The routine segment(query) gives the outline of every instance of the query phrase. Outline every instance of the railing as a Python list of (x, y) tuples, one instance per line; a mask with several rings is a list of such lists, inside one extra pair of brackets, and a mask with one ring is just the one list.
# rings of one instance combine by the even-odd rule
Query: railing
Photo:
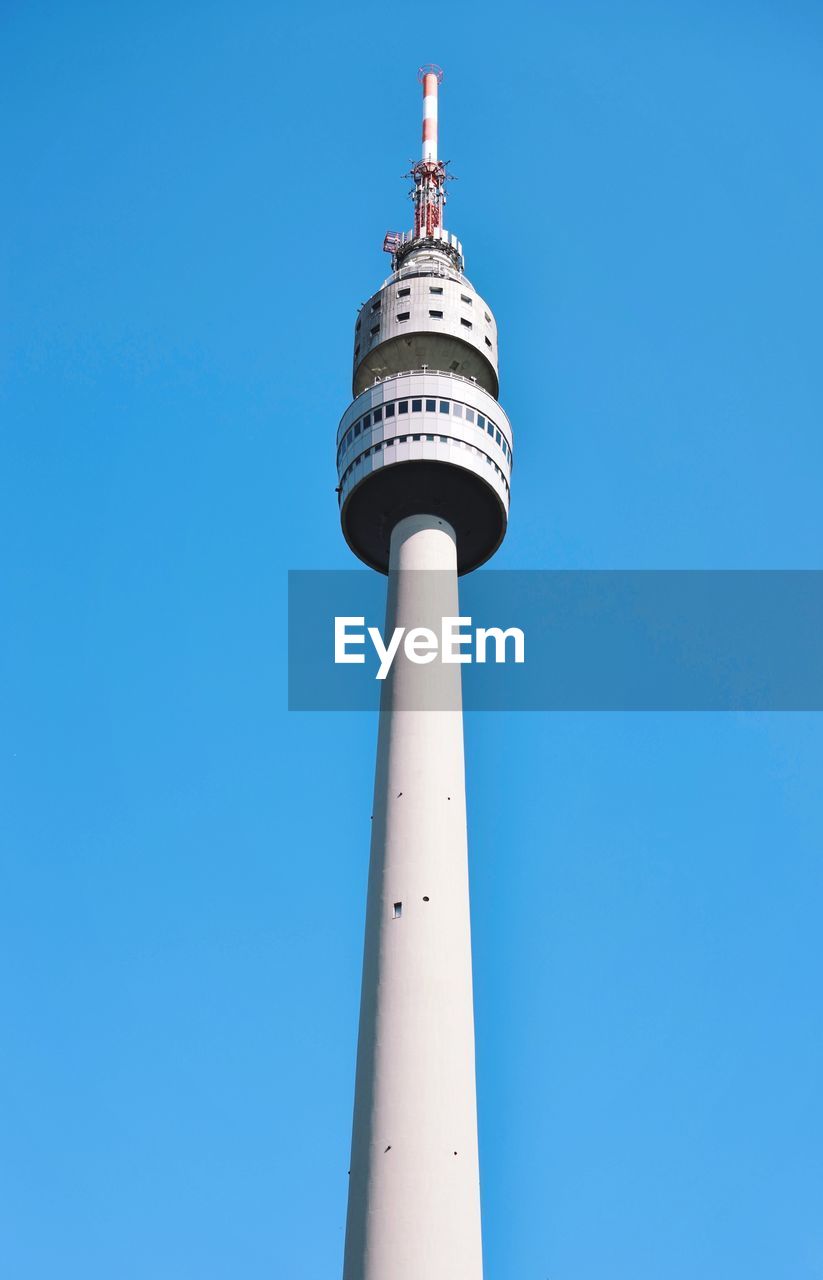
[[(476, 378), (472, 378), (461, 375), (450, 370), (446, 371), (431, 368), (423, 365), (420, 369), (406, 370), (389, 375), (385, 378), (375, 378), (373, 384), (360, 393), (350, 404), (339, 421), (336, 441), (338, 446), (343, 433), (341, 429), (344, 421), (360, 398), (367, 395), (378, 385), (388, 382), (394, 382), (399, 378), (432, 374), (469, 385), (489, 398), (506, 417), (505, 412), (493, 395), (480, 385)], [(352, 415), (357, 419), (360, 411)]]
[[(507, 424), (511, 435), (511, 424), (505, 411), (495, 397), (474, 378), (467, 377), (452, 371), (444, 371), (425, 366), (418, 369), (400, 371), (382, 379), (376, 378), (373, 384), (358, 395), (349, 405), (339, 421), (336, 437), (336, 445), (338, 449), (346, 432), (353, 423), (365, 410), (355, 409), (360, 399), (369, 395), (376, 386), (396, 383), (398, 379), (432, 374), (440, 378), (448, 378), (453, 382), (467, 385), (492, 402), (496, 409), (495, 417), (501, 415)], [(503, 434), (507, 439), (508, 447), (513, 448), (504, 429)], [(481, 410), (488, 416), (487, 410)], [(469, 404), (470, 409), (476, 407)], [(410, 398), (409, 393), (404, 393)]]
[(429, 278), (441, 279), (467, 286), (475, 293), (474, 286), (464, 273), (453, 266), (445, 267), (438, 264), (425, 269), (419, 267), (411, 263), (408, 267), (401, 267), (384, 280), (380, 288), (358, 307), (357, 313), (359, 317), (371, 303), (374, 297), (381, 293), (387, 288), (406, 280), (421, 278)]

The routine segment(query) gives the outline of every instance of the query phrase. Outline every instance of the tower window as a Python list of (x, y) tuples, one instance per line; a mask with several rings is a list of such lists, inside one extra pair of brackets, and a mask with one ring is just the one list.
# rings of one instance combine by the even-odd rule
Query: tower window
[(494, 429), (492, 423), (488, 421), (486, 428), (487, 432), (490, 436), (494, 436)]
[(400, 322), (407, 321), (410, 316), (410, 312), (402, 312), (397, 314), (397, 320)]
[(481, 430), (485, 427), (485, 419), (483, 415), (479, 414), (477, 416), (477, 424)]
[(379, 324), (373, 326), (370, 330), (370, 336), (375, 336), (379, 331)]
[(378, 298), (375, 302), (372, 303), (371, 307), (371, 311), (374, 312), (380, 309), (382, 300)]
[(470, 330), (473, 328), (472, 322), (461, 316), (461, 325), (466, 328)]
[(412, 412), (422, 412), (422, 399), (412, 399)]
[(426, 412), (435, 412), (437, 407), (435, 399), (426, 399)]
[(395, 416), (395, 406), (393, 402), (385, 405), (385, 414), (386, 418)]
[(432, 294), (439, 295), (443, 294), (443, 286), (430, 286), (429, 291)]
[(399, 289), (397, 294), (398, 298), (403, 298), (409, 296), (411, 291), (409, 286), (404, 288)]
[(502, 438), (499, 430), (496, 430), (495, 433), (496, 442), (500, 445), (502, 444)]
[(393, 918), (397, 919), (402, 916), (402, 902), (395, 902), (393, 905)]
[(408, 411), (408, 401), (401, 401), (398, 405), (398, 410), (400, 414), (406, 414)]
[(429, 312), (430, 317), (435, 318), (443, 318), (443, 311), (430, 309)]
[(383, 412), (381, 407), (376, 407), (373, 411), (373, 420), (375, 424), (382, 420)]
[(365, 430), (369, 428), (371, 424), (371, 418), (369, 414), (366, 414), (363, 419), (363, 429)]
[(458, 403), (454, 403), (452, 407), (452, 412), (454, 416), (461, 417), (463, 416), (463, 410), (462, 405)]
[(492, 347), (492, 343), (490, 339), (487, 337), (485, 337), (485, 341), (487, 346), (490, 348)]
[(475, 411), (467, 407), (465, 416), (468, 422), (475, 422)]
[(461, 294), (461, 301), (469, 306), (473, 305), (473, 301), (471, 297), (463, 294)]
[(447, 414), (449, 413), (449, 402), (441, 400), (439, 404), (439, 412)]
[(484, 312), (485, 320), (490, 323), (491, 323), (491, 317), (488, 312)]

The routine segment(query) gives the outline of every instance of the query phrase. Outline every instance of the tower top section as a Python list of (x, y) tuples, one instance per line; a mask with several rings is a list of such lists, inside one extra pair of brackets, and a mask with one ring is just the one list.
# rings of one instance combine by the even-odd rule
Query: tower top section
[(435, 64), (425, 64), (418, 70), (418, 78), (422, 86), (423, 98), (421, 159), (414, 163), (408, 175), (414, 181), (410, 194), (414, 208), (414, 223), (411, 232), (388, 232), (384, 240), (384, 251), (391, 253), (393, 270), (397, 271), (414, 250), (422, 248), (434, 249), (445, 254), (460, 272), (463, 268), (462, 244), (444, 229), (443, 211), (446, 201), (445, 185), (449, 177), (446, 171), (448, 163), (438, 158), (438, 95), (444, 72)]
[(352, 371), (353, 400), (340, 422), (337, 435), (338, 492), (342, 530), (351, 548), (363, 562), (383, 572), (389, 572), (392, 530), (408, 515), (446, 520), (456, 536), (458, 573), (468, 572), (485, 562), (499, 546), (507, 526), (513, 451), (512, 427), (498, 400), (498, 334), (493, 312), (463, 273), (462, 246), (443, 224), (447, 167), (438, 154), (438, 94), (442, 72), (429, 64), (417, 73), (423, 92), (421, 159), (412, 166), (414, 221), (411, 231), (386, 236), (385, 248), (393, 255), (393, 273), (360, 307), (355, 324)]

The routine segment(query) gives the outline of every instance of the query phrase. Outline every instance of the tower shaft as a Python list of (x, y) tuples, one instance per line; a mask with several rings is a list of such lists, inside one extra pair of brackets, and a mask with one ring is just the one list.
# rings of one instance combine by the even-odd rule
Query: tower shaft
[[(416, 666), (398, 655), (381, 698), (357, 1065), (344, 1280), (481, 1280), (482, 1270), (464, 760), (460, 665)], [(443, 517), (422, 514), (400, 519), (391, 533), (386, 633), (397, 627), (439, 626), (442, 616), (458, 616), (457, 539), (453, 529)]]

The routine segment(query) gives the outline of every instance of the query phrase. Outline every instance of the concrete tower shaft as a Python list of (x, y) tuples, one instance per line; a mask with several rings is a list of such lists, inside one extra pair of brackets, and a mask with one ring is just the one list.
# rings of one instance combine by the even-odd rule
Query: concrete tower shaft
[[(481, 1280), (482, 1268), (463, 736), (459, 666), (439, 668), (439, 688), (432, 694), (430, 669), (399, 660), (381, 697), (357, 1065), (344, 1280)], [(445, 521), (427, 515), (403, 519), (393, 530), (386, 629), (439, 623), (441, 616), (458, 614), (455, 534)], [(433, 700), (445, 710), (415, 709)]]

